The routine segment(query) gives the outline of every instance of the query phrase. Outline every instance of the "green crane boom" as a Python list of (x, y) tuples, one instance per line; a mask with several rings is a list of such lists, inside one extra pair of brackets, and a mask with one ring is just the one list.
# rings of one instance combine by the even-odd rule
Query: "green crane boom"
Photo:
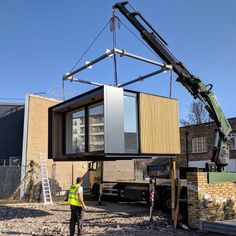
[[(211, 161), (216, 164), (218, 171), (223, 171), (224, 167), (228, 165), (229, 157), (229, 145), (231, 140), (229, 135), (232, 129), (221, 108), (212, 90), (212, 84), (206, 85), (198, 78), (189, 72), (181, 62), (177, 60), (175, 56), (167, 49), (167, 43), (163, 39), (151, 25), (146, 20), (139, 12), (130, 12), (125, 5), (129, 2), (119, 2), (113, 6), (113, 9), (118, 9), (133, 26), (138, 30), (141, 35), (143, 39), (164, 62), (173, 66), (173, 70), (178, 76), (177, 81), (181, 83), (190, 93), (195, 99), (197, 98), (201, 100), (204, 104), (206, 109), (209, 113), (210, 117), (214, 120), (217, 126), (216, 144), (214, 148), (212, 157)], [(142, 21), (144, 25), (141, 23)]]

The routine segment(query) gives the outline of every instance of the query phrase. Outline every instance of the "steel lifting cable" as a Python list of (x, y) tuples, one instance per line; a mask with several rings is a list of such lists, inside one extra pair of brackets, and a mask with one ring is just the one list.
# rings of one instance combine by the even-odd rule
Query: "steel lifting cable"
[(120, 22), (119, 18), (115, 15), (115, 8), (113, 8), (112, 11), (112, 17), (110, 21), (110, 31), (113, 32), (113, 50), (114, 52), (113, 56), (114, 60), (114, 85), (117, 86), (118, 84), (118, 79), (117, 68), (116, 51), (116, 22), (118, 22), (118, 26), (120, 29)]
[(163, 62), (163, 61), (158, 55), (154, 53), (152, 49), (145, 43), (141, 40), (139, 36), (138, 36), (128, 27), (120, 20), (120, 23), (132, 34), (135, 38), (139, 40), (139, 42), (141, 42), (152, 54)]
[[(92, 42), (90, 45), (81, 56), (76, 62), (70, 71), (71, 73), (75, 68), (80, 62), (83, 58), (93, 45), (100, 36), (104, 31), (110, 22), (111, 21), (109, 18), (109, 20), (102, 29)], [(63, 80), (62, 83), (62, 99), (64, 102), (65, 98), (65, 80)]]
[[(171, 99), (172, 95), (172, 87), (173, 75), (173, 71), (171, 68), (170, 72), (170, 76), (169, 87), (169, 96)], [(155, 54), (151, 48), (146, 44), (138, 38), (152, 53), (156, 56), (164, 63), (162, 59), (156, 54)], [(136, 11), (133, 6), (129, 3), (128, 4), (133, 11), (136, 12)], [(129, 32), (133, 33), (132, 31)], [(123, 24), (122, 21), (121, 23)], [(134, 35), (136, 36), (135, 33)]]
[(65, 81), (63, 78), (62, 83), (62, 101), (65, 101)]
[[(131, 31), (127, 26), (126, 27), (122, 21), (121, 23), (136, 37), (143, 45), (145, 45), (146, 48), (154, 55), (155, 55), (155, 57), (159, 58), (164, 64), (164, 61), (155, 53), (153, 51), (149, 46), (150, 45), (148, 45), (141, 40), (133, 31), (132, 33), (132, 29)], [(137, 12), (135, 8), (129, 3), (128, 4), (133, 11), (136, 12)]]
[(106, 28), (110, 23), (111, 19), (109, 19), (109, 20), (99, 33), (95, 38), (90, 45), (85, 51), (82, 55), (77, 61), (73, 67), (72, 68), (70, 72), (72, 72), (74, 69), (76, 67), (86, 54), (93, 45), (95, 42), (100, 36), (104, 31)]
[(169, 98), (172, 98), (172, 87), (173, 75), (173, 71), (171, 68), (170, 73), (170, 82), (169, 86), (170, 86)]
[(128, 2), (128, 4), (133, 11), (136, 12), (137, 12), (132, 5)]
[[(71, 73), (80, 62), (89, 50), (100, 36), (104, 31), (108, 25), (109, 23), (110, 25), (110, 30), (113, 31), (115, 26), (114, 23), (112, 23), (114, 16), (114, 22), (117, 18), (118, 22), (118, 26), (120, 29), (120, 24), (121, 24), (143, 44), (151, 53), (157, 57), (162, 61), (162, 59), (157, 56), (149, 46), (145, 43), (125, 24), (116, 16), (114, 15), (105, 25), (99, 33), (95, 38), (90, 45), (81, 56), (76, 62), (70, 71)], [(136, 11), (133, 7), (129, 4), (130, 7), (135, 11)], [(115, 41), (114, 38), (113, 41)]]
[[(118, 22), (118, 26), (120, 29), (120, 24), (121, 24), (137, 39), (156, 57), (157, 57), (162, 61), (162, 59), (158, 57), (159, 56), (158, 55), (154, 53), (152, 49), (145, 43), (125, 24), (116, 16), (115, 15), (113, 10), (113, 14), (112, 17), (105, 25), (99, 33), (95, 38), (90, 45), (76, 62), (70, 71), (71, 73), (80, 62), (93, 45), (100, 36), (104, 31), (108, 25), (109, 23), (110, 25), (110, 30), (113, 31), (113, 49), (115, 49), (116, 45), (116, 19)], [(115, 76), (115, 85), (118, 85), (117, 72), (117, 66), (116, 57), (114, 53), (114, 58)], [(63, 100), (65, 99), (64, 92), (65, 87), (64, 86), (64, 79), (63, 82), (62, 88), (63, 92)], [(129, 4), (130, 7), (135, 11), (136, 11), (133, 7)]]

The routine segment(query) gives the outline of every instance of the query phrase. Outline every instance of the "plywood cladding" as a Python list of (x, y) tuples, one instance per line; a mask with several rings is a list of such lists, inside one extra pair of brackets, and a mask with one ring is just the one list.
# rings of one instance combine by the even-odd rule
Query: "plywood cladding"
[(178, 105), (177, 100), (152, 95), (144, 94), (140, 94), (139, 112), (140, 120), (140, 147), (141, 153), (149, 153), (164, 154), (180, 154), (180, 142), (178, 118)]

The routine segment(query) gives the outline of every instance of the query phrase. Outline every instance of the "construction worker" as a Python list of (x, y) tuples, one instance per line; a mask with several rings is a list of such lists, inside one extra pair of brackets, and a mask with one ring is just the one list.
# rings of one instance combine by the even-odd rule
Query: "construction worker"
[(69, 230), (70, 230), (70, 234), (71, 236), (74, 235), (75, 231), (75, 226), (77, 222), (78, 230), (78, 235), (80, 235), (82, 234), (83, 216), (83, 210), (87, 210), (87, 208), (83, 200), (83, 186), (82, 188), (83, 179), (80, 177), (79, 176), (76, 180), (76, 184), (73, 184), (70, 189), (69, 191), (68, 200), (69, 205), (70, 203), (71, 211), (71, 216)]

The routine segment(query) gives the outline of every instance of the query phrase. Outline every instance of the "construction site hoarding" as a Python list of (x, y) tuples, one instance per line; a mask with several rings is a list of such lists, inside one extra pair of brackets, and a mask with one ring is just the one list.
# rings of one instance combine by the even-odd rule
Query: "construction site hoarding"
[(62, 161), (77, 160), (91, 161), (96, 160), (117, 160), (139, 158), (150, 158), (154, 156), (167, 155), (175, 155), (180, 153), (180, 148), (178, 118), (178, 105), (177, 100), (128, 90), (112, 86), (102, 86), (95, 89), (68, 100), (49, 108), (49, 158)]

